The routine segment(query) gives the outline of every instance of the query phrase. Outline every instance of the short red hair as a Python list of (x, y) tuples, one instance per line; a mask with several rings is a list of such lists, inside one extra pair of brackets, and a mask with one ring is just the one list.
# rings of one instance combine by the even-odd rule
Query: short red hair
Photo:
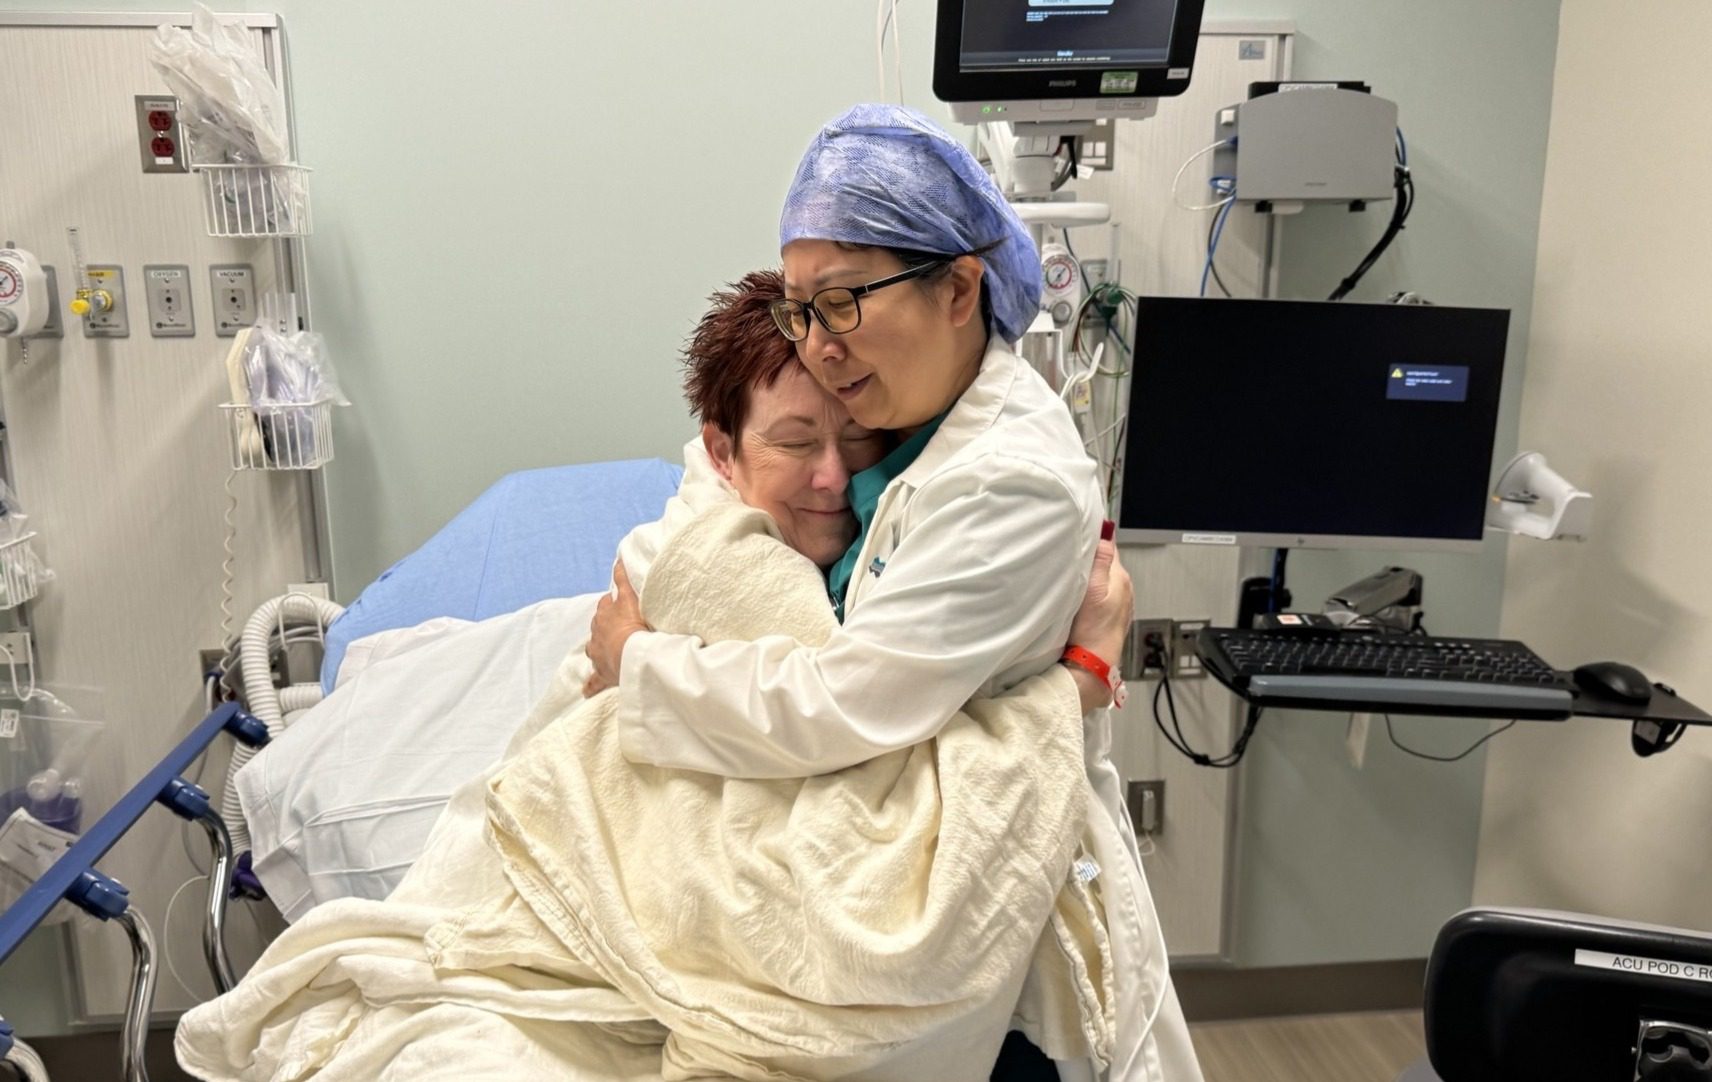
[(769, 311), (771, 303), (784, 297), (782, 272), (775, 270), (754, 271), (710, 296), (711, 306), (699, 322), (684, 350), (684, 393), (696, 418), (735, 438), (747, 418), (751, 388), (772, 386), (789, 365), (798, 363), (794, 345), (779, 330)]

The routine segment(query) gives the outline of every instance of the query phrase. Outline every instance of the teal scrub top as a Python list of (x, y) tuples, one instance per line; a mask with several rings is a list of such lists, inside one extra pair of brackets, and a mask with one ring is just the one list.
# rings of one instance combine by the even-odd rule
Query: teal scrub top
[(947, 415), (943, 413), (927, 423), (875, 465), (854, 475), (848, 486), (849, 501), (858, 521), (858, 532), (846, 553), (828, 572), (828, 586), (836, 617), (842, 624), (846, 595), (867, 534), (875, 516), (879, 499), (888, 484), (913, 464)]

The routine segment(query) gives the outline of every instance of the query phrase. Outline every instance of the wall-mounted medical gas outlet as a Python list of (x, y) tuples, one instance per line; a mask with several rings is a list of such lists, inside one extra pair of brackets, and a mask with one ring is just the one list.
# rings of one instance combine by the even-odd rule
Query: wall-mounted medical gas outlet
[(143, 268), (146, 303), (150, 332), (155, 337), (194, 337), (195, 329), (188, 265), (147, 265)]
[(85, 269), (92, 295), (88, 300), (73, 300), (73, 312), (82, 316), (85, 338), (125, 338), (129, 336), (128, 310), (123, 268), (117, 265), (92, 264)]
[(210, 265), (210, 282), (215, 333), (219, 337), (234, 337), (241, 329), (253, 325), (256, 320), (255, 274), (252, 266), (247, 264)]
[(135, 103), (142, 171), (146, 173), (188, 173), (188, 164), (184, 132), (178, 123), (179, 104), (176, 98), (156, 96), (136, 96)]
[(1160, 779), (1130, 781), (1127, 786), (1126, 801), (1135, 833), (1139, 836), (1155, 836), (1161, 834), (1163, 829), (1163, 803), (1165, 792), (1165, 781)]

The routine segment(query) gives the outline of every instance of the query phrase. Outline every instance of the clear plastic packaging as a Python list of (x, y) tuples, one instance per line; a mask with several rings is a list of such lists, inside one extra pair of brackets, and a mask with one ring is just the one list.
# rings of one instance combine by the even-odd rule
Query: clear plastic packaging
[(263, 321), (254, 327), (243, 360), (244, 375), (251, 405), (257, 407), (303, 405), (327, 401), (340, 405), (349, 404), (339, 385), (323, 336), (310, 331), (280, 332)]
[[(73, 844), (84, 827), (96, 817), (90, 805), (90, 771), (104, 723), (43, 687), (15, 686), (16, 671), (0, 665), (0, 911), (9, 906)], [(75, 908), (62, 903), (44, 923), (59, 923), (76, 914)], [(97, 696), (61, 691), (81, 702), (99, 701)]]
[(167, 25), (159, 27), (149, 46), (149, 60), (181, 104), (180, 119), (187, 131), (192, 164), (284, 165), (291, 162), (285, 99), (254, 47), (251, 32), (239, 22), (225, 22), (205, 5), (194, 4), (190, 29)]
[(234, 469), (314, 470), (333, 458), (331, 413), (333, 405), (348, 405), (327, 354), (324, 338), (314, 332), (277, 330), (279, 323), (265, 318), (247, 331), (241, 358), (239, 378), (249, 401), (225, 404)]

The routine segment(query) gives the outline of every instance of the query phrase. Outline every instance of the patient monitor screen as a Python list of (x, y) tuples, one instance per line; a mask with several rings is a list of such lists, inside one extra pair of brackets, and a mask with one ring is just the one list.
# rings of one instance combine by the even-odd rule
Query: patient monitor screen
[(1003, 71), (1042, 67), (1087, 67), (1115, 65), (1151, 66), (1164, 64), (1169, 57), (1176, 0), (965, 0), (959, 64), (963, 71)]
[(1316, 302), (1142, 298), (1139, 307), (1119, 526), (1134, 540), (1338, 546), (1410, 541), (1461, 542), (1430, 547), (1467, 547), (1483, 536), (1509, 313), (1503, 310)]

